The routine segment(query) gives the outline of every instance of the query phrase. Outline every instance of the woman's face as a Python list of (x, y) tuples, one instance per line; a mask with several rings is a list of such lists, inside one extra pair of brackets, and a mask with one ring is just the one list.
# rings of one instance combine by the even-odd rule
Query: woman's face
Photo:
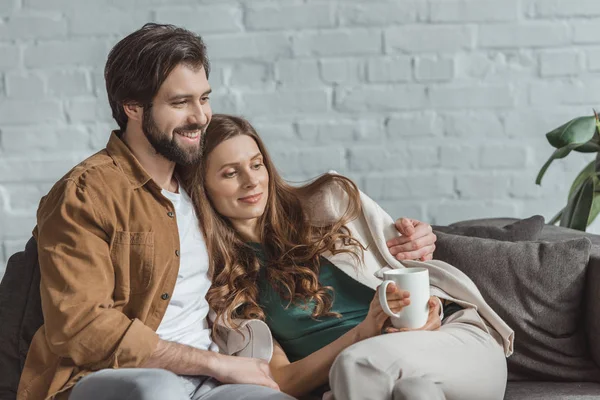
[(263, 215), (267, 203), (269, 175), (263, 161), (263, 157), (256, 143), (252, 137), (245, 135), (238, 135), (221, 143), (208, 155), (205, 181), (207, 193), (218, 213), (229, 219), (238, 231), (247, 231), (251, 228), (255, 230), (258, 219)]

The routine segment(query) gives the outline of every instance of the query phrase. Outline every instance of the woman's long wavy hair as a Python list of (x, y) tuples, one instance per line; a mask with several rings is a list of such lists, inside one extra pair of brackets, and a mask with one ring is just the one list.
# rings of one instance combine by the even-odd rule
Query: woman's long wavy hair
[[(263, 162), (269, 176), (267, 204), (264, 213), (259, 219), (260, 240), (265, 251), (267, 279), (288, 303), (300, 303), (304, 306), (311, 305), (313, 318), (339, 315), (331, 312), (333, 288), (321, 286), (319, 282), (320, 256), (327, 251), (336, 254), (348, 251), (360, 264), (365, 247), (352, 236), (345, 225), (359, 215), (361, 206), (359, 192), (355, 184), (347, 178), (338, 175), (326, 174), (301, 187), (291, 186), (282, 179), (275, 168), (263, 142), (249, 122), (240, 117), (216, 114), (212, 119), (203, 138), (203, 157), (199, 164), (183, 168), (179, 173), (184, 187), (191, 197), (203, 230), (210, 261), (209, 273), (212, 279), (212, 285), (206, 296), (209, 305), (217, 313), (217, 322), (236, 328), (235, 318), (264, 320), (265, 316), (258, 302), (258, 288), (257, 281), (261, 266), (254, 249), (239, 235), (228, 220), (216, 211), (208, 195), (205, 185), (205, 174), (210, 154), (220, 143), (240, 135), (246, 135), (254, 139), (263, 157)], [(348, 206), (340, 219), (325, 226), (318, 226), (309, 221), (304, 199), (308, 199), (324, 187), (335, 183), (348, 194)]]

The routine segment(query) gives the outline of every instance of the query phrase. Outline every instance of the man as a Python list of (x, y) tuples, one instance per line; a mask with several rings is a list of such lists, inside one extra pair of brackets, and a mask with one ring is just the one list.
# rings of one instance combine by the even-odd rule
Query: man
[[(79, 400), (140, 399), (292, 399), (279, 391), (265, 360), (229, 355), (218, 353), (207, 318), (209, 310), (205, 295), (210, 285), (207, 250), (189, 198), (179, 186), (175, 172), (176, 165), (196, 163), (201, 155), (201, 137), (211, 119), (208, 57), (201, 38), (186, 30), (168, 25), (148, 24), (119, 42), (110, 52), (105, 70), (106, 85), (113, 116), (121, 129), (112, 133), (106, 148), (79, 164), (57, 182), (40, 203), (34, 235), (37, 241), (41, 274), (41, 297), (45, 323), (33, 338), (19, 386), (18, 399), (50, 398)], [(398, 228), (408, 236), (389, 244), (392, 254), (409, 258), (430, 258), (435, 240), (430, 227), (417, 221), (399, 220)]]

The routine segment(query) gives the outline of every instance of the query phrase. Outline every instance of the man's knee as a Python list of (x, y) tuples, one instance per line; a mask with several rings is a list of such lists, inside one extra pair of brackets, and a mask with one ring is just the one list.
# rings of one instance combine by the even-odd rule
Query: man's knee
[(434, 382), (428, 379), (420, 377), (411, 377), (407, 378), (401, 378), (394, 384), (392, 400), (442, 400), (446, 398), (440, 386)]
[(182, 379), (172, 372), (160, 369), (146, 369), (140, 370), (128, 369), (124, 370), (100, 371), (85, 378), (75, 386), (68, 400), (110, 400), (114, 399), (133, 400), (157, 400), (172, 399), (176, 400), (189, 398)]

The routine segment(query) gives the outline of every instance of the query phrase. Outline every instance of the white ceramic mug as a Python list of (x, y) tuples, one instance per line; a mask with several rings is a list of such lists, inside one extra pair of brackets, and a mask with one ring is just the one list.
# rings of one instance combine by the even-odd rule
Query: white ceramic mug
[[(392, 325), (396, 328), (402, 328), (417, 329), (423, 327), (428, 320), (430, 291), (428, 270), (425, 268), (414, 267), (412, 268), (394, 269), (384, 273), (385, 280), (380, 287), (379, 292), (379, 300), (384, 312), (391, 318)], [(399, 290), (410, 292), (410, 304), (404, 308), (397, 314), (392, 312), (387, 302), (386, 289), (390, 283), (394, 283)]]

